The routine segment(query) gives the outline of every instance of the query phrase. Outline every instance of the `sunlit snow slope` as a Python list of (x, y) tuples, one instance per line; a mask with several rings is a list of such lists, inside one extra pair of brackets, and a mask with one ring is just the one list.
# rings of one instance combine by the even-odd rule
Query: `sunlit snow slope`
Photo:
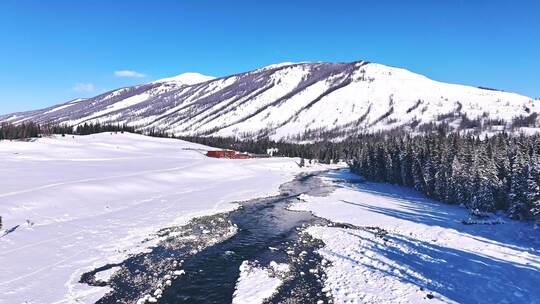
[(538, 102), (529, 97), (506, 92), (438, 82), (406, 70), (362, 61), (347, 63), (286, 63), (273, 65), (249, 72), (218, 78), (214, 78), (194, 73), (188, 73), (132, 87), (116, 90), (91, 98), (54, 106), (45, 109), (0, 116), (0, 121), (21, 122), (25, 121), (69, 123), (100, 122), (126, 123), (142, 130), (153, 128), (180, 135), (195, 135), (242, 136), (269, 135), (275, 139), (291, 137), (308, 133), (313, 137), (323, 131), (367, 132), (403, 127), (416, 127), (427, 123), (445, 121), (457, 127), (465, 115), (470, 119), (481, 117), (485, 120), (505, 119), (509, 123), (515, 116), (526, 116), (540, 112)]
[(156, 244), (155, 233), (165, 227), (183, 225), (193, 217), (233, 210), (239, 205), (232, 203), (277, 194), (279, 185), (293, 178), (301, 170), (291, 158), (254, 159), (241, 161), (207, 158), (203, 153), (208, 147), (179, 140), (150, 137), (128, 133), (120, 134), (101, 133), (85, 136), (57, 136), (41, 138), (31, 141), (0, 141), (0, 182), (0, 214), (2, 221), (0, 228), (0, 304), (29, 303), (93, 303), (110, 289), (103, 287), (94, 287), (78, 283), (83, 273), (99, 266), (124, 260), (128, 255), (138, 253)]

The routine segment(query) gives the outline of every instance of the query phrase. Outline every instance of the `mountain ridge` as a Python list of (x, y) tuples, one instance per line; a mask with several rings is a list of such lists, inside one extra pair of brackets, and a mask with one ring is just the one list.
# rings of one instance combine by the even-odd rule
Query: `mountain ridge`
[[(60, 123), (74, 125), (91, 122), (112, 123), (124, 123), (142, 130), (154, 129), (177, 135), (197, 135), (234, 136), (244, 138), (268, 136), (274, 139), (290, 139), (304, 137), (315, 139), (325, 133), (333, 137), (403, 128), (412, 131), (423, 125), (444, 123), (454, 129), (462, 128), (464, 124), (474, 121), (482, 125), (495, 126), (499, 129), (508, 129), (515, 118), (538, 115), (540, 107), (532, 98), (514, 93), (436, 81), (404, 69), (365, 61), (336, 63), (320, 62), (289, 62), (271, 65), (250, 71), (216, 78), (196, 73), (188, 73), (143, 84), (110, 91), (91, 98), (69, 102), (38, 110), (16, 113), (0, 116), (0, 121), (19, 123), (26, 121)], [(536, 127), (536, 116), (531, 121)]]

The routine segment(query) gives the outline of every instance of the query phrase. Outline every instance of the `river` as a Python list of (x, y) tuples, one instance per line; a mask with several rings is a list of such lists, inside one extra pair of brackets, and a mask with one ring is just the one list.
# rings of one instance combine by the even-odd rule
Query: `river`
[[(147, 252), (132, 256), (121, 263), (105, 265), (83, 275), (80, 281), (91, 285), (108, 286), (113, 289), (97, 303), (132, 303), (146, 294), (151, 295), (159, 288), (159, 303), (231, 303), (239, 273), (239, 268), (243, 261), (257, 261), (258, 266), (265, 267), (271, 262), (284, 263), (290, 265), (290, 270), (284, 278), (284, 283), (267, 303), (332, 303), (331, 299), (321, 292), (325, 276), (321, 258), (315, 251), (324, 245), (321, 241), (312, 238), (306, 233), (302, 233), (303, 228), (314, 225), (325, 225), (342, 226), (317, 217), (308, 212), (288, 210), (288, 206), (298, 200), (300, 195), (325, 196), (335, 188), (322, 182), (320, 177), (327, 173), (300, 174), (293, 181), (283, 184), (280, 188), (280, 195), (242, 202), (240, 208), (231, 212), (192, 219), (186, 226), (172, 227), (161, 230), (157, 234), (164, 239)], [(97, 279), (95, 274), (112, 268), (117, 269), (108, 282)]]

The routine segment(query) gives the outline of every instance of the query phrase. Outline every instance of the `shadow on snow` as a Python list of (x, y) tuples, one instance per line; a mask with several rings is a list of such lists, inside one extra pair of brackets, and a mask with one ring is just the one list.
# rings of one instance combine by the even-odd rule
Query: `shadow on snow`
[[(370, 258), (384, 266), (385, 262), (376, 256), (383, 256), (420, 275), (416, 276), (407, 272), (395, 273), (331, 251), (325, 248), (328, 253), (383, 274), (410, 283), (430, 289), (452, 300), (462, 303), (540, 303), (540, 268), (529, 263), (540, 264), (538, 232), (533, 229), (531, 224), (508, 219), (504, 225), (464, 225), (460, 221), (468, 216), (466, 209), (460, 207), (437, 202), (429, 199), (415, 190), (395, 185), (364, 182), (366, 183), (345, 183), (343, 187), (393, 199), (399, 206), (400, 210), (365, 204), (359, 202), (341, 201), (377, 213), (407, 221), (454, 230), (478, 241), (528, 253), (536, 258), (519, 257), (529, 262), (521, 263), (454, 248), (445, 247), (435, 243), (426, 242), (400, 235), (385, 235), (391, 245), (381, 246), (373, 239), (366, 238), (353, 230), (345, 230), (351, 235), (359, 239), (377, 254)], [(350, 180), (350, 172), (343, 171), (329, 175), (334, 178), (342, 178), (340, 174)]]

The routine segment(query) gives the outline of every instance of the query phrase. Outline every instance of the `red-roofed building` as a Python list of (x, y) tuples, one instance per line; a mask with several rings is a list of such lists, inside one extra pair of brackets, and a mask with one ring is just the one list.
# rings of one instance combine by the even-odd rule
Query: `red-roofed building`
[(249, 154), (245, 153), (240, 153), (236, 151), (232, 150), (214, 150), (212, 151), (207, 151), (206, 156), (214, 158), (219, 158), (240, 159), (247, 159), (252, 158)]

